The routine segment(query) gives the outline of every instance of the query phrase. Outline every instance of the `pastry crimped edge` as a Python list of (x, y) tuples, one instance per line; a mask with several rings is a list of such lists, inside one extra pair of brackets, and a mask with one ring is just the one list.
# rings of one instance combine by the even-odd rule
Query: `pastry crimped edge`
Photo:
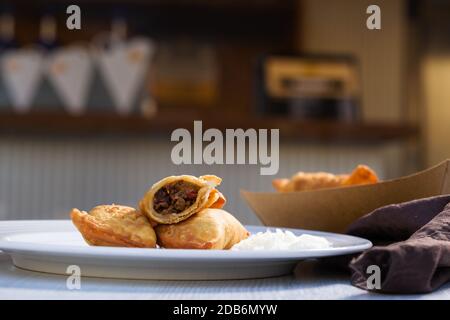
[[(115, 232), (111, 227), (106, 224), (99, 221), (88, 212), (73, 208), (70, 214), (72, 222), (79, 231), (86, 242), (92, 246), (136, 247), (147, 248), (156, 248), (156, 235), (149, 221), (149, 229), (152, 234), (152, 241), (147, 241), (143, 239), (135, 240), (131, 239), (131, 237)], [(137, 211), (133, 208), (119, 205), (118, 207), (124, 209), (129, 209), (131, 214), (132, 213)], [(107, 207), (110, 205), (102, 205), (94, 208), (90, 211), (103, 207)]]
[[(142, 212), (146, 214), (148, 218), (154, 222), (162, 224), (173, 224), (185, 220), (194, 214), (205, 208), (222, 208), (225, 203), (226, 199), (215, 187), (221, 184), (222, 179), (213, 175), (206, 175), (198, 177), (190, 175), (181, 175), (179, 176), (169, 176), (157, 182), (149, 189), (141, 200), (139, 206)], [(153, 209), (153, 200), (156, 193), (159, 189), (166, 185), (181, 180), (191, 183), (200, 187), (198, 192), (196, 201), (189, 207), (182, 212), (178, 213), (164, 214), (160, 214)]]

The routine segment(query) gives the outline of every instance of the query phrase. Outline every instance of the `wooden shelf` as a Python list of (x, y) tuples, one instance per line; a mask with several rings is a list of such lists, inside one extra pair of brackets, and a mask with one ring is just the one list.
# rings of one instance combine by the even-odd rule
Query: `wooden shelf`
[(309, 121), (283, 117), (262, 117), (233, 113), (222, 113), (205, 110), (189, 110), (184, 111), (170, 110), (158, 113), (154, 118), (148, 119), (136, 115), (123, 117), (110, 114), (92, 114), (80, 116), (72, 116), (62, 113), (49, 113), (39, 112), (23, 115), (11, 113), (0, 113), (0, 133), (5, 134), (10, 133), (19, 134), (96, 135), (100, 134), (153, 135), (167, 135), (177, 128), (185, 128), (191, 131), (193, 127), (193, 120), (202, 120), (203, 130), (210, 128), (216, 128), (221, 130), (241, 128), (246, 129), (250, 128), (259, 129), (280, 129), (280, 136), (284, 139), (303, 140), (319, 142), (377, 143), (395, 140), (403, 140), (417, 137), (419, 132), (418, 128), (411, 125), (378, 123), (347, 123), (332, 121)]

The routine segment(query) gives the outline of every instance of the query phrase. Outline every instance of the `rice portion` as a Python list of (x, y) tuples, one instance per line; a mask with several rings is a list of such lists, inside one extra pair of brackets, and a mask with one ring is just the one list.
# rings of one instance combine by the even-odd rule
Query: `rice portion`
[(317, 249), (321, 249), (330, 248), (332, 245), (328, 240), (322, 237), (305, 234), (298, 236), (289, 231), (283, 231), (277, 228), (275, 232), (268, 230), (265, 232), (259, 232), (240, 242), (233, 246), (231, 250), (294, 250)]

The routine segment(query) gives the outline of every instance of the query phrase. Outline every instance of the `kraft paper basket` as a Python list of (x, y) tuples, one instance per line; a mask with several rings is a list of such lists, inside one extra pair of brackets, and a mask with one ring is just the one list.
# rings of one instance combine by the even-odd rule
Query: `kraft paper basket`
[(285, 193), (253, 192), (241, 190), (241, 195), (260, 219), (267, 226), (297, 228), (335, 232), (345, 232), (346, 228), (355, 220), (381, 206), (450, 193), (450, 178), (449, 173), (450, 159), (438, 165), (415, 174), (397, 179), (385, 181), (376, 184), (359, 186), (355, 186), (299, 192)]

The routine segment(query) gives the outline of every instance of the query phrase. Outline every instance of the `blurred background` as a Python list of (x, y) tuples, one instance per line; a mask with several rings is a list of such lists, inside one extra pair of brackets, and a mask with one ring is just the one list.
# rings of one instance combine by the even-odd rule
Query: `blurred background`
[[(298, 171), (350, 172), (357, 164), (367, 164), (377, 171), (382, 179), (394, 178), (426, 168), (450, 157), (450, 107), (450, 2), (441, 0), (236, 0), (145, 0), (117, 1), (95, 0), (77, 2), (81, 10), (81, 30), (68, 30), (66, 9), (72, 2), (61, 0), (1, 1), (0, 9), (0, 219), (66, 218), (71, 207), (88, 209), (98, 204), (111, 203), (134, 205), (154, 182), (168, 175), (213, 173), (225, 179), (221, 190), (228, 198), (227, 208), (245, 223), (258, 224), (258, 220), (239, 196), (239, 190), (272, 191), (271, 176), (260, 176), (258, 165), (173, 165), (169, 156), (175, 143), (170, 141), (170, 133), (177, 128), (193, 129), (193, 120), (203, 120), (203, 128), (280, 128), (280, 170), (276, 177), (288, 177)], [(373, 3), (381, 7), (382, 30), (368, 30), (366, 8)]]

